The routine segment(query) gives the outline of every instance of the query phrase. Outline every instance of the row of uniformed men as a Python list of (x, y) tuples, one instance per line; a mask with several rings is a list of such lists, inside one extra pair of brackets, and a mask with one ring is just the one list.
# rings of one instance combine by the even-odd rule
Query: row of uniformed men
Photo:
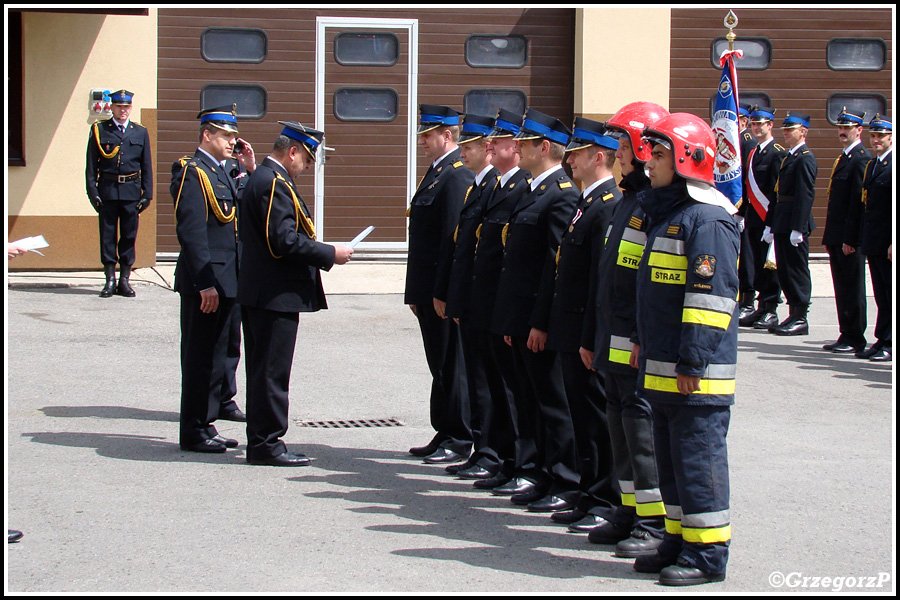
[[(434, 439), (409, 451), (429, 464), (449, 464), (445, 470), (532, 512), (543, 512), (594, 542), (615, 545), (617, 557), (635, 558), (635, 570), (658, 574), (663, 585), (686, 585), (724, 580), (730, 538), (728, 470), (725, 441), (734, 393), (737, 356), (738, 232), (733, 205), (713, 188), (715, 139), (709, 126), (695, 115), (668, 112), (654, 103), (638, 102), (623, 107), (606, 124), (578, 117), (571, 131), (557, 119), (530, 108), (523, 116), (501, 109), (496, 119), (460, 114), (447, 106), (421, 105), (420, 143), (431, 163), (411, 202), (409, 216), (409, 258), (405, 299), (420, 324), (427, 361), (433, 377), (430, 402)], [(583, 187), (581, 193), (562, 168), (564, 157)], [(617, 159), (624, 178), (617, 184), (611, 171)]]
[[(808, 235), (816, 228), (813, 216), (817, 162), (805, 142), (810, 124), (809, 116), (789, 111), (783, 123), (785, 147), (773, 142), (774, 108), (741, 106), (741, 145), (745, 192), (739, 218), (742, 228), (740, 326), (760, 328), (779, 335), (808, 335), (807, 313), (811, 298)], [(856, 353), (856, 357), (877, 361), (891, 361), (891, 228), (893, 213), (891, 174), (892, 120), (877, 114), (868, 122), (869, 138), (875, 157), (864, 147), (861, 139), (865, 116), (843, 108), (837, 119), (838, 135), (844, 150), (834, 162), (829, 182), (827, 217), (823, 241), (829, 255), (840, 331), (838, 340), (823, 347), (834, 353)], [(865, 261), (868, 257), (878, 311), (875, 331), (876, 343), (866, 351)], [(776, 310), (783, 291), (791, 310), (789, 316), (779, 324)], [(758, 303), (754, 310), (754, 295)]]

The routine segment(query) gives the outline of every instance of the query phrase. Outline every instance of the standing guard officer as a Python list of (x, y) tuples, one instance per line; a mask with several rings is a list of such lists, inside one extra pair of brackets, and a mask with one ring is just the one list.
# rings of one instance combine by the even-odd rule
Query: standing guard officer
[(837, 119), (838, 135), (844, 149), (834, 163), (828, 190), (827, 218), (822, 242), (828, 253), (835, 295), (840, 335), (836, 342), (827, 344), (822, 348), (835, 353), (859, 352), (866, 348), (866, 338), (865, 257), (858, 249), (861, 239), (862, 213), (864, 206), (861, 202), (863, 177), (866, 165), (872, 157), (860, 140), (865, 113), (859, 114), (849, 112), (845, 106)]
[(432, 161), (411, 201), (409, 211), (409, 245), (404, 302), (409, 305), (420, 326), (427, 361), (432, 377), (430, 400), (431, 424), (437, 433), (426, 446), (410, 448), (410, 455), (422, 457), (429, 464), (460, 462), (469, 456), (472, 442), (465, 374), (457, 324), (450, 319), (442, 319), (436, 312), (434, 303), (436, 279), (442, 261), (451, 261), (454, 247), (453, 238), (467, 191), (474, 180), (474, 174), (463, 165), (457, 143), (460, 133), (460, 113), (450, 107), (422, 104), (418, 135), (426, 157)]
[(747, 160), (745, 191), (747, 197), (740, 263), (742, 294), (750, 304), (757, 294), (757, 310), (740, 317), (738, 325), (763, 329), (778, 324), (777, 307), (782, 297), (775, 264), (770, 264), (768, 258), (771, 252), (771, 243), (763, 239), (768, 212), (775, 203), (779, 168), (787, 152), (781, 145), (775, 142), (772, 133), (774, 122), (775, 109), (756, 105), (751, 109), (750, 124), (757, 146), (751, 150)]
[(757, 144), (749, 125), (751, 104), (741, 102), (739, 106), (738, 114), (740, 146), (742, 170), (742, 200), (737, 204), (738, 210), (736, 220), (742, 235), (741, 252), (741, 258), (739, 264), (739, 274), (741, 283), (740, 308), (740, 317), (745, 317), (753, 312), (754, 294), (752, 288), (753, 275), (748, 270), (748, 264), (753, 265), (752, 257), (745, 258), (745, 254), (750, 254), (749, 241), (745, 226), (745, 222), (748, 205), (746, 194), (746, 185), (749, 166), (749, 155)]
[[(86, 185), (88, 198), (99, 216), (100, 250), (106, 281), (99, 297), (108, 298), (114, 294), (133, 298), (135, 294), (129, 283), (130, 272), (135, 259), (135, 247), (140, 213), (150, 205), (153, 194), (152, 160), (149, 136), (146, 128), (129, 119), (132, 108), (133, 93), (125, 89), (111, 93), (113, 118), (93, 123), (87, 146)], [(115, 274), (117, 262), (120, 266), (120, 278), (117, 286)]]
[(869, 123), (870, 141), (875, 157), (865, 167), (863, 201), (865, 208), (863, 242), (860, 249), (867, 257), (877, 309), (877, 319), (874, 333), (877, 341), (867, 350), (856, 353), (856, 357), (878, 362), (891, 361), (892, 347), (892, 227), (895, 222), (894, 205), (896, 201), (892, 181), (892, 120), (877, 113)]
[(788, 111), (783, 124), (783, 133), (789, 152), (781, 164), (777, 187), (777, 201), (767, 214), (764, 236), (768, 242), (774, 239), (778, 278), (790, 309), (790, 315), (779, 324), (770, 326), (768, 332), (783, 336), (808, 335), (807, 315), (811, 300), (812, 284), (808, 263), (809, 257), (809, 234), (816, 228), (812, 213), (815, 197), (815, 184), (817, 173), (816, 159), (805, 143), (810, 123), (809, 115)]
[(324, 133), (295, 122), (279, 122), (284, 128), (275, 141), (272, 152), (251, 175), (244, 191), (240, 234), (242, 245), (242, 268), (238, 286), (238, 301), (241, 306), (245, 340), (247, 441), (247, 460), (249, 464), (292, 467), (308, 465), (311, 460), (305, 455), (288, 451), (282, 438), (288, 430), (289, 386), (300, 312), (312, 312), (327, 308), (320, 271), (348, 262), (353, 253), (351, 248), (326, 244), (316, 241), (314, 228), (308, 209), (294, 187), (294, 180), (315, 164), (317, 150), (321, 145)]
[(639, 390), (651, 403), (660, 488), (666, 512), (666, 534), (655, 554), (637, 557), (634, 568), (640, 572), (658, 572), (661, 585), (691, 585), (724, 580), (731, 536), (729, 501), (729, 478), (726, 439), (734, 397), (737, 362), (738, 260), (740, 239), (732, 204), (714, 188), (715, 135), (701, 118), (685, 113), (673, 113), (645, 129), (644, 135), (653, 146), (648, 168), (652, 189), (641, 194), (640, 203), (650, 220), (645, 251), (637, 275), (637, 321), (639, 354), (632, 352), (631, 363), (639, 368)]

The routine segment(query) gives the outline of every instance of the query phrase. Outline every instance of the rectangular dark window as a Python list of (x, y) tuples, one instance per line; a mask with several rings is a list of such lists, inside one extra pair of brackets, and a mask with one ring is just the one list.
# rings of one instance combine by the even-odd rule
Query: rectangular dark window
[(201, 55), (207, 62), (260, 63), (266, 59), (268, 39), (266, 34), (263, 30), (251, 28), (208, 28), (201, 34)]
[(10, 11), (8, 15), (8, 96), (7, 100), (8, 120), (8, 166), (25, 166), (23, 82), (22, 25), (22, 12)]
[(333, 102), (333, 108), (334, 116), (342, 121), (362, 121), (389, 122), (397, 119), (399, 99), (396, 90), (389, 88), (355, 88), (345, 87), (337, 90), (334, 95)]
[(827, 66), (833, 70), (846, 70), (879, 71), (886, 67), (887, 44), (881, 38), (834, 38), (827, 44)]
[(465, 60), (469, 66), (477, 68), (511, 68), (515, 69), (522, 68), (527, 64), (528, 54), (528, 40), (522, 35), (471, 35), (465, 41)]
[[(746, 37), (735, 40), (735, 50), (743, 50), (743, 57), (734, 61), (736, 69), (757, 70), (763, 70), (768, 69), (771, 63), (773, 46), (771, 41), (764, 37)], [(716, 37), (711, 46), (711, 62), (714, 67), (720, 68), (719, 61), (722, 53), (728, 49), (729, 44), (724, 36)]]
[(233, 104), (236, 104), (236, 114), (238, 119), (259, 119), (266, 115), (267, 109), (267, 90), (260, 85), (254, 84), (210, 84), (201, 89), (200, 106), (204, 108), (211, 108)]
[(886, 100), (883, 95), (875, 93), (836, 93), (828, 97), (827, 104), (827, 119), (832, 125), (836, 124), (838, 116), (844, 107), (851, 112), (859, 114), (865, 113), (864, 122), (867, 123), (877, 114), (886, 115)]
[(524, 114), (527, 103), (527, 96), (522, 90), (514, 89), (473, 89), (466, 92), (463, 104), (465, 113), (470, 113), (495, 118), (501, 107), (519, 114)]
[(392, 33), (350, 33), (342, 32), (335, 37), (334, 48), (334, 56), (337, 63), (343, 65), (382, 66), (391, 66), (397, 63), (399, 58), (399, 41), (396, 35)]

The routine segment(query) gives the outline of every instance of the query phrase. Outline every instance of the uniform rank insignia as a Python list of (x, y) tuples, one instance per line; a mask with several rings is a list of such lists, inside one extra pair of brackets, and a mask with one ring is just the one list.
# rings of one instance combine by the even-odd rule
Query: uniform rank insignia
[(605, 195), (602, 197), (603, 202), (606, 202), (614, 198), (614, 194), (610, 193)]
[(680, 225), (669, 225), (666, 232), (666, 235), (673, 236), (678, 235), (680, 231)]
[(632, 229), (640, 230), (642, 226), (643, 223), (641, 219), (637, 217), (633, 216), (630, 219), (629, 223), (629, 227), (634, 228)]
[(694, 273), (700, 277), (707, 279), (711, 278), (715, 272), (716, 258), (710, 255), (700, 255), (695, 259), (694, 266)]
[(459, 168), (465, 165), (464, 164), (462, 161), (458, 161), (452, 164), (454, 165), (451, 165), (455, 168)]
[(559, 184), (559, 188), (562, 189), (567, 189), (573, 187), (572, 183), (570, 182), (560, 182)]

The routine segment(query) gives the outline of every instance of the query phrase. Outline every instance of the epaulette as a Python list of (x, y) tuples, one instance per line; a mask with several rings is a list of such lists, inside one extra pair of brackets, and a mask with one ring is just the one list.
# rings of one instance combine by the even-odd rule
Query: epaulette
[(562, 178), (558, 181), (558, 185), (560, 189), (567, 189), (573, 187), (573, 186), (572, 182), (568, 181), (564, 181)]
[(610, 193), (608, 193), (601, 198), (603, 202), (606, 202), (615, 197), (614, 194)]
[(806, 150), (802, 152), (802, 156), (803, 155), (810, 153), (810, 151), (808, 150)]
[(784, 147), (777, 143), (774, 143), (773, 145), (776, 150), (782, 151), (786, 151), (786, 149)]
[(458, 168), (463, 167), (464, 165), (463, 161), (458, 161), (452, 164), (453, 168), (457, 169)]
[(531, 182), (532, 184), (533, 178), (527, 178), (526, 181), (530, 186)]

